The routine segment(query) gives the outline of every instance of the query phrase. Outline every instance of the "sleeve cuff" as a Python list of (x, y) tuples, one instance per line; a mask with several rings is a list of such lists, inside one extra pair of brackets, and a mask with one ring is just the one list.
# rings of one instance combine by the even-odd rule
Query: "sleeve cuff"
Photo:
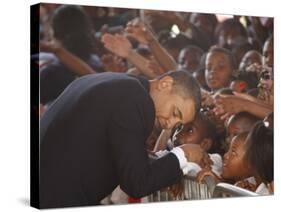
[(179, 147), (174, 147), (176, 148), (173, 148), (170, 152), (174, 154), (175, 154), (178, 159), (180, 166), (181, 169), (183, 170), (183, 169), (187, 164), (188, 162), (186, 158), (183, 150)]
[(155, 152), (155, 155), (159, 158), (160, 158), (168, 154), (170, 152), (167, 150), (161, 150), (157, 152)]
[(202, 170), (200, 166), (197, 164), (192, 162), (188, 162), (186, 166), (182, 169), (184, 175), (187, 175), (192, 177), (196, 177), (198, 173), (198, 172)]
[(183, 150), (179, 147), (175, 147), (169, 152), (173, 152), (171, 153), (175, 154), (179, 161), (180, 167), (183, 173), (183, 175), (196, 176), (197, 174), (201, 169), (201, 168), (198, 164), (191, 162), (189, 162), (186, 158)]

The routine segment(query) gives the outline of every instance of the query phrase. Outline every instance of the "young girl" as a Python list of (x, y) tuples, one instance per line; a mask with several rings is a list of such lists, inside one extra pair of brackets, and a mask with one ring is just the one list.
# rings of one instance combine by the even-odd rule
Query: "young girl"
[[(220, 150), (220, 144), (217, 139), (216, 128), (214, 124), (207, 116), (207, 115), (201, 112), (196, 116), (196, 119), (191, 123), (185, 124), (181, 130), (175, 135), (175, 139), (173, 145), (174, 147), (179, 146), (184, 144), (199, 145), (204, 150), (209, 153), (209, 157), (212, 162), (210, 167), (215, 174), (220, 176), (222, 172), (222, 157), (218, 154), (217, 154)], [(172, 186), (168, 189), (171, 194), (176, 197), (182, 193), (184, 188), (183, 182), (178, 183)], [(196, 177), (198, 173), (204, 168), (198, 164), (193, 163), (189, 163), (189, 167), (190, 169), (187, 175)], [(163, 150), (168, 146), (158, 143), (155, 149), (156, 153), (155, 153), (159, 158), (166, 154), (167, 150)], [(167, 143), (167, 137), (167, 136), (162, 136), (166, 138), (161, 141)]]
[[(209, 156), (213, 163), (211, 167), (214, 172), (219, 176), (222, 172), (222, 157), (217, 153), (221, 153), (221, 145), (218, 139), (218, 135), (216, 131), (216, 127), (214, 123), (208, 118), (206, 114), (200, 112), (192, 123), (185, 124), (182, 130), (177, 134), (176, 139), (174, 143), (175, 146), (179, 146), (185, 144), (197, 144), (209, 154)], [(197, 175), (197, 172), (193, 172), (192, 174)], [(198, 167), (198, 170), (201, 170), (202, 167)]]
[(227, 146), (229, 146), (230, 142), (233, 138), (235, 136), (241, 133), (245, 132), (249, 132), (254, 125), (259, 119), (251, 114), (246, 112), (241, 112), (231, 116), (227, 121), (226, 124), (226, 129), (227, 133), (226, 142)]
[(225, 182), (233, 184), (244, 179), (246, 179), (255, 175), (255, 173), (254, 169), (251, 164), (247, 158), (245, 158), (246, 150), (246, 139), (248, 134), (249, 133), (245, 132), (234, 137), (231, 142), (228, 150), (224, 156), (223, 161), (223, 169), (221, 177), (217, 175), (213, 172), (207, 169), (203, 170), (197, 174), (197, 179), (200, 183), (205, 176), (211, 176), (218, 182)]
[(272, 194), (274, 191), (273, 185), (274, 179), (273, 172), (274, 174), (273, 153), (273, 113), (269, 114), (263, 121), (257, 122), (253, 129), (250, 132), (247, 138), (247, 143), (246, 148), (245, 157), (251, 165), (255, 170), (255, 175), (260, 179), (261, 183), (257, 185), (256, 189), (256, 193), (263, 194)]

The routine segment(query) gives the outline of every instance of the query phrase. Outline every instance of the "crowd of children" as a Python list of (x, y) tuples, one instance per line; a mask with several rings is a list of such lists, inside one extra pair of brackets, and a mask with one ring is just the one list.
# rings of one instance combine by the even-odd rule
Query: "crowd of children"
[[(200, 178), (207, 175), (214, 177), (218, 182), (223, 181), (262, 194), (272, 194), (274, 190), (273, 165), (273, 118), (274, 90), (273, 19), (235, 15), (231, 17), (195, 13), (129, 9), (49, 4), (40, 4), (40, 54), (31, 56), (35, 61), (39, 61), (40, 71), (40, 109), (41, 115), (73, 80), (83, 75), (109, 71), (127, 73), (151, 79), (171, 70), (183, 69), (193, 75), (199, 82), (202, 92), (202, 109), (193, 122), (182, 125), (176, 130), (165, 130), (155, 128), (147, 142), (147, 153), (160, 156), (173, 147), (185, 144), (192, 144), (199, 145), (208, 153), (214, 164), (210, 167), (202, 167), (198, 164), (194, 175)], [(111, 202), (118, 203), (125, 203), (127, 198), (118, 187), (112, 197)]]

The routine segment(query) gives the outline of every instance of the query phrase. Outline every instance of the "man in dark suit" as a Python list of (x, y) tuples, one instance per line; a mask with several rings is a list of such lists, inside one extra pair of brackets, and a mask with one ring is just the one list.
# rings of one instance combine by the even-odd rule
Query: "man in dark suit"
[(185, 71), (174, 71), (165, 74), (156, 79), (150, 81), (124, 74), (112, 73), (105, 73), (85, 76), (71, 83), (59, 97), (50, 107), (43, 116), (40, 122), (40, 208), (92, 205), (98, 204), (105, 197), (118, 185), (129, 195), (136, 198), (147, 195), (162, 188), (177, 183), (186, 172), (187, 161), (200, 162), (205, 154), (199, 149), (191, 150), (185, 146), (175, 148), (165, 156), (150, 163), (145, 147), (145, 142), (150, 134), (154, 125), (164, 129), (170, 129), (179, 123), (186, 123), (192, 121), (200, 107), (200, 89), (195, 80)]

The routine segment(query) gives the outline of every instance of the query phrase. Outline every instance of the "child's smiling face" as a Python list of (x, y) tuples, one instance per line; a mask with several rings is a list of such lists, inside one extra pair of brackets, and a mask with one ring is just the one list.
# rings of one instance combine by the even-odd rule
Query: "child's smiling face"
[(247, 132), (242, 134), (240, 134), (232, 139), (229, 150), (228, 151), (224, 156), (223, 165), (223, 170), (222, 177), (225, 179), (229, 179), (238, 181), (239, 180), (253, 176), (253, 172), (248, 162), (244, 158), (246, 150), (245, 148)]

